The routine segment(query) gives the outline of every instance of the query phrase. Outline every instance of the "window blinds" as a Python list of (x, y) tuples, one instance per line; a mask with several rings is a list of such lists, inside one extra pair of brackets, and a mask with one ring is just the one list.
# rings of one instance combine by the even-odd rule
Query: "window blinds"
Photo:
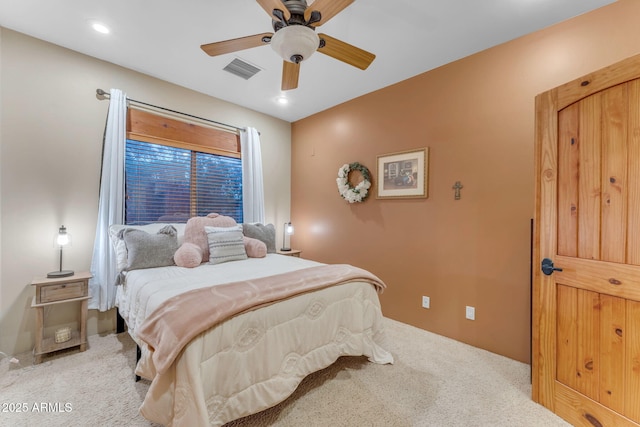
[(241, 159), (175, 147), (127, 139), (125, 153), (125, 223), (130, 224), (145, 224), (153, 222), (186, 222), (191, 216), (205, 216), (212, 212), (233, 217), (239, 223), (243, 223), (242, 210), (242, 172)]

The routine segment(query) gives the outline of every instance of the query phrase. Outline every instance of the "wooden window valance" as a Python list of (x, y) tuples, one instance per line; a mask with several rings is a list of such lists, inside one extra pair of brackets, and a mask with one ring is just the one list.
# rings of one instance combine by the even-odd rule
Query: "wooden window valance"
[(133, 108), (128, 108), (127, 115), (127, 138), (139, 141), (170, 146), (174, 147), (237, 158), (241, 158), (240, 139), (238, 134), (227, 131), (173, 119)]

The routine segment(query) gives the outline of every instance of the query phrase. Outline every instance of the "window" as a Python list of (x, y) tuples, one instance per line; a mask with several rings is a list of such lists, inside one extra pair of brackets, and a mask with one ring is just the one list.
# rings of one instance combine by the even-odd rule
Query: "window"
[[(145, 224), (153, 222), (185, 222), (192, 216), (205, 216), (212, 212), (233, 217), (239, 223), (243, 223), (242, 182), (242, 166), (238, 151), (219, 148), (221, 144), (209, 135), (210, 131), (223, 132), (177, 121), (130, 109), (128, 129), (141, 128), (141, 121), (145, 123), (144, 134), (129, 130), (125, 150), (125, 224)], [(166, 138), (166, 132), (171, 132), (171, 141)]]

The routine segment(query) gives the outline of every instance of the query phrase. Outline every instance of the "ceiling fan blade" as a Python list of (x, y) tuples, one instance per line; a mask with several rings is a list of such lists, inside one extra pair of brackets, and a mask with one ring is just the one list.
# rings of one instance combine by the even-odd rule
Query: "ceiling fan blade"
[(274, 34), (270, 33), (264, 33), (233, 39), (201, 45), (201, 49), (209, 55), (211, 56), (215, 56), (233, 52), (243, 50), (268, 44), (268, 41), (263, 41), (264, 37), (269, 38)]
[(300, 63), (294, 63), (287, 61), (283, 61), (283, 68), (282, 83), (281, 87), (282, 91), (294, 89), (298, 87), (298, 82), (300, 67)]
[(273, 9), (281, 9), (283, 13), (286, 20), (289, 20), (290, 16), (291, 16), (289, 11), (286, 7), (281, 0), (256, 0), (260, 5), (268, 14), (274, 20)]
[(332, 57), (348, 64), (364, 70), (372, 63), (375, 58), (375, 55), (347, 43), (323, 34), (318, 34), (319, 38), (324, 41), (324, 46), (320, 47), (317, 51)]
[(355, 0), (315, 0), (305, 11), (304, 16), (305, 20), (309, 21), (311, 14), (314, 10), (321, 12), (321, 19), (318, 21), (311, 24), (313, 26), (319, 26), (327, 22), (333, 17), (351, 4)]

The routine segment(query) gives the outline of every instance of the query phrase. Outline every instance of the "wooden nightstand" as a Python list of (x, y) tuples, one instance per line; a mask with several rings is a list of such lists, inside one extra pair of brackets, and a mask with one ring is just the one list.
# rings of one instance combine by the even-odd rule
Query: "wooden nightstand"
[(292, 249), (288, 251), (283, 251), (279, 249), (277, 252), (278, 254), (296, 257), (300, 257), (302, 250)]
[[(36, 330), (34, 356), (36, 364), (41, 363), (43, 354), (80, 345), (80, 351), (86, 351), (86, 331), (88, 298), (88, 282), (92, 275), (88, 272), (82, 272), (63, 278), (35, 278), (30, 285), (37, 287), (33, 298), (31, 307), (36, 309)], [(67, 341), (56, 343), (54, 337), (44, 337), (44, 307), (51, 305), (72, 302), (81, 301), (79, 331), (71, 331), (71, 338)]]

